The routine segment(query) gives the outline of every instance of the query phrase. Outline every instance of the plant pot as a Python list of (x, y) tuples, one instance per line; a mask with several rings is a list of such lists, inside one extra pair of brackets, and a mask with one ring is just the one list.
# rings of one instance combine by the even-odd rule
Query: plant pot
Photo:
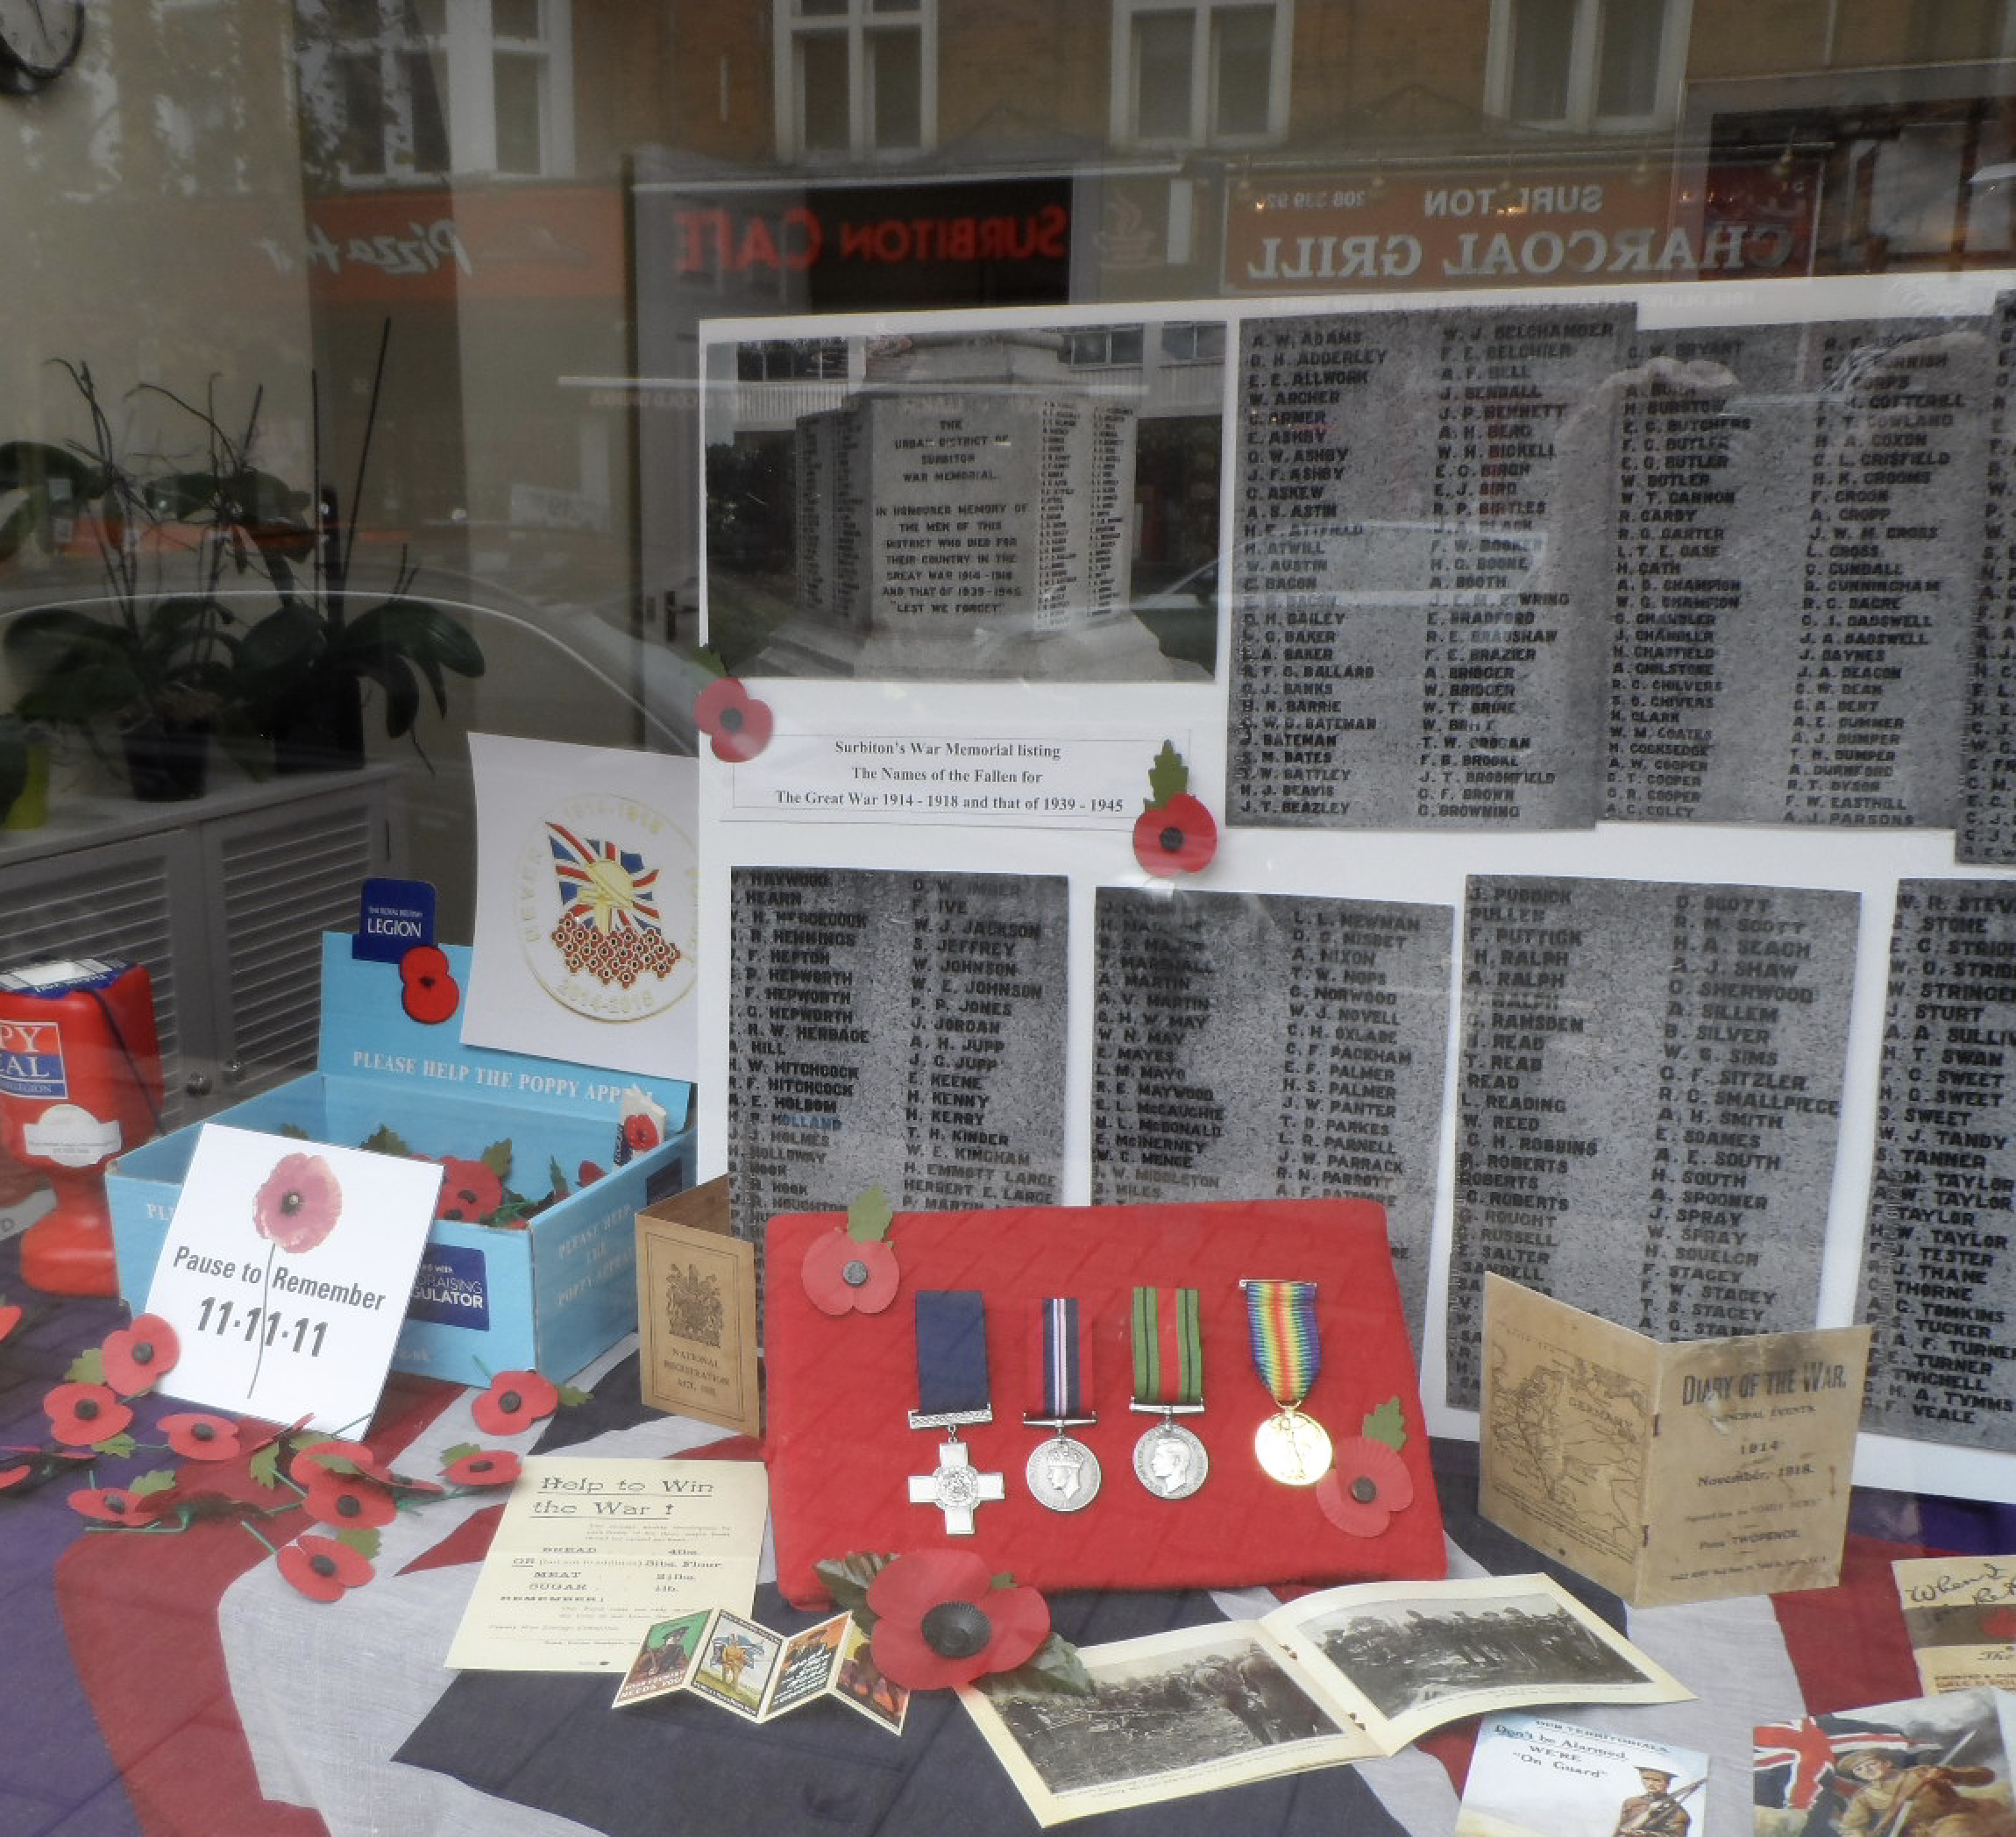
[(0, 819), (0, 829), (14, 831), (40, 828), (47, 820), (51, 762), (48, 747), (32, 741), (25, 745), (25, 777), (22, 787)]
[(158, 715), (123, 733), (121, 739), (131, 792), (137, 800), (150, 802), (183, 801), (202, 797), (207, 783), (209, 735), (207, 722), (185, 723)]
[(275, 706), (270, 726), (275, 775), (360, 769), (366, 762), (361, 687), (353, 677), (331, 679), (312, 678)]

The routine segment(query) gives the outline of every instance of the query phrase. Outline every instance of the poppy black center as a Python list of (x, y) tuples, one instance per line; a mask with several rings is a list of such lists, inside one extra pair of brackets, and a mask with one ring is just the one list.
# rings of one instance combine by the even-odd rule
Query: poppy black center
[(1368, 1476), (1361, 1475), (1353, 1479), (1349, 1489), (1352, 1499), (1360, 1504), (1369, 1504), (1378, 1497), (1378, 1488), (1375, 1481)]
[(79, 1401), (75, 1408), (75, 1415), (82, 1420), (88, 1422), (94, 1420), (100, 1413), (100, 1407), (95, 1400), (87, 1398)]
[(303, 1195), (298, 1190), (289, 1190), (281, 1196), (280, 1208), (283, 1214), (290, 1216), (299, 1212), (304, 1204)]
[(353, 1495), (345, 1493), (337, 1501), (337, 1508), (340, 1515), (353, 1517), (358, 1515), (361, 1510), (361, 1502)]
[(154, 1357), (154, 1349), (152, 1342), (140, 1342), (132, 1348), (130, 1356), (134, 1364), (142, 1365), (151, 1363)]
[(941, 1603), (926, 1612), (919, 1626), (926, 1644), (938, 1656), (949, 1659), (965, 1659), (983, 1651), (991, 1635), (991, 1627), (987, 1616), (976, 1604), (955, 1599)]
[(337, 1566), (333, 1559), (325, 1554), (318, 1553), (310, 1559), (310, 1567), (315, 1574), (324, 1578), (333, 1578), (337, 1572)]
[(1178, 826), (1172, 825), (1163, 828), (1160, 833), (1159, 840), (1160, 845), (1165, 852), (1172, 855), (1181, 852), (1184, 840), (1183, 833)]
[(501, 1409), (507, 1413), (517, 1413), (523, 1406), (523, 1401), (520, 1393), (514, 1390), (502, 1394), (498, 1401)]
[(722, 710), (719, 717), (721, 726), (731, 733), (739, 731), (744, 721), (743, 713), (738, 708), (730, 706)]
[(844, 1283), (852, 1287), (862, 1287), (869, 1279), (869, 1271), (866, 1263), (862, 1259), (851, 1259), (844, 1266), (841, 1273)]
[(115, 1493), (105, 1494), (105, 1503), (109, 1509), (116, 1514), (123, 1514), (127, 1508), (127, 1502), (124, 1495)]
[(216, 1438), (217, 1431), (215, 1425), (208, 1422), (198, 1422), (190, 1426), (189, 1433), (194, 1440), (207, 1442)]

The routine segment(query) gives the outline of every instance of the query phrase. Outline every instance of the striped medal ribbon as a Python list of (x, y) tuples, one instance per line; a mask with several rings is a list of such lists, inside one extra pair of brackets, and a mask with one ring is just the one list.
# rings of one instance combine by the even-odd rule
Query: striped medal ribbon
[(1132, 1295), (1132, 1336), (1134, 1388), (1130, 1408), (1157, 1415), (1161, 1420), (1138, 1440), (1132, 1462), (1138, 1478), (1147, 1491), (1158, 1498), (1178, 1500), (1195, 1494), (1209, 1475), (1209, 1456), (1198, 1436), (1174, 1418), (1203, 1412), (1203, 1351), (1199, 1294), (1197, 1289), (1135, 1287)]
[(1332, 1458), (1331, 1440), (1324, 1428), (1300, 1408), (1321, 1371), (1321, 1347), (1317, 1319), (1317, 1284), (1306, 1281), (1246, 1280), (1240, 1284), (1246, 1299), (1253, 1365), (1277, 1406), (1277, 1413), (1262, 1423), (1255, 1437), (1255, 1454), (1263, 1470), (1274, 1479), (1290, 1486), (1312, 1486), (1329, 1470)]

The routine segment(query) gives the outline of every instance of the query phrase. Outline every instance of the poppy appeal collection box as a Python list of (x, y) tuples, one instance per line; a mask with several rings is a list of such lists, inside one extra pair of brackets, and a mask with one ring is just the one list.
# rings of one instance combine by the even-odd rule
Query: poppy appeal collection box
[[(324, 934), (318, 1068), (209, 1117), (210, 1122), (357, 1147), (391, 1130), (415, 1155), (476, 1161), (497, 1143), (510, 1142), (511, 1173), (502, 1184), (522, 1195), (546, 1195), (557, 1167), (569, 1193), (513, 1227), (435, 1219), (393, 1361), (394, 1369), (482, 1386), (497, 1371), (533, 1368), (559, 1378), (578, 1371), (637, 1326), (634, 1219), (648, 1203), (692, 1184), (693, 1086), (461, 1043), (455, 1020), (430, 1024), (407, 1012), (399, 964), (353, 958), (347, 934)], [(131, 1149), (110, 1167), (107, 1180), (121, 1295), (137, 1309), (143, 1305), (201, 1129), (198, 1123)], [(621, 1136), (620, 1105), (628, 1092), (639, 1092), (664, 1118)], [(471, 954), (465, 947), (443, 947), (451, 978), (467, 989)]]

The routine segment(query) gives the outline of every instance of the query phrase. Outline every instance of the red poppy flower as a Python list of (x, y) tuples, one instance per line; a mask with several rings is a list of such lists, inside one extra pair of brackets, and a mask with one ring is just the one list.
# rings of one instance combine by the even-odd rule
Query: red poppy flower
[(531, 1369), (498, 1372), (487, 1390), (472, 1402), (472, 1416), (484, 1434), (500, 1436), (515, 1434), (553, 1414), (559, 1403), (559, 1393), (553, 1384)]
[(314, 1534), (305, 1534), (277, 1553), (277, 1564), (285, 1580), (309, 1599), (326, 1603), (337, 1600), (347, 1589), (370, 1582), (375, 1573), (373, 1564), (360, 1552), (336, 1539)]
[(6, 1338), (18, 1324), (23, 1316), (23, 1309), (19, 1304), (8, 1304), (0, 1307), (0, 1340)]
[(454, 1485), (467, 1486), (495, 1486), (511, 1484), (517, 1479), (522, 1468), (519, 1454), (510, 1450), (478, 1450), (457, 1459), (444, 1470), (444, 1479)]
[(96, 1446), (122, 1434), (132, 1421), (132, 1412), (103, 1384), (70, 1382), (57, 1386), (46, 1394), (44, 1407), (50, 1418), (53, 1437), (59, 1442), (77, 1446)]
[(205, 1412), (181, 1412), (161, 1417), (159, 1426), (167, 1436), (172, 1450), (186, 1458), (201, 1461), (225, 1461), (248, 1451), (242, 1436), (241, 1425), (227, 1417)]
[(1150, 874), (1164, 878), (1202, 870), (1215, 856), (1217, 836), (1217, 826), (1207, 805), (1189, 793), (1180, 793), (1161, 805), (1144, 811), (1135, 822), (1132, 838), (1134, 853), (1141, 867)]
[(136, 1316), (129, 1327), (111, 1333), (103, 1343), (102, 1353), (105, 1381), (121, 1395), (130, 1397), (150, 1391), (160, 1377), (174, 1368), (179, 1357), (179, 1338), (167, 1322), (156, 1315), (144, 1314)]
[(75, 1492), (68, 1496), (67, 1504), (81, 1514), (104, 1522), (130, 1527), (142, 1527), (156, 1521), (149, 1495), (136, 1494), (117, 1487)]
[(876, 1315), (887, 1308), (898, 1291), (899, 1270), (894, 1249), (885, 1239), (856, 1240), (843, 1228), (837, 1228), (812, 1240), (801, 1266), (801, 1280), (806, 1294), (821, 1311), (836, 1317), (852, 1311)]
[(633, 1153), (641, 1153), (657, 1146), (661, 1138), (657, 1124), (650, 1116), (639, 1112), (625, 1118), (622, 1124), (622, 1132), (625, 1143)]
[(1315, 1487), (1317, 1502), (1327, 1519), (1351, 1536), (1371, 1537), (1383, 1534), (1393, 1514), (1413, 1502), (1414, 1481), (1400, 1453), (1387, 1443), (1362, 1436), (1344, 1440), (1335, 1450), (1332, 1466)]
[(312, 1462), (297, 1458), (289, 1469), (293, 1478), (306, 1489), (302, 1507), (317, 1521), (340, 1528), (374, 1528), (391, 1522), (397, 1515), (397, 1504), (392, 1494), (377, 1481), (359, 1476), (337, 1473)]
[(928, 1550), (901, 1556), (877, 1572), (868, 1588), (868, 1604), (878, 1618), (872, 1635), (871, 1651), (875, 1664), (892, 1681), (913, 1690), (950, 1687), (1025, 1663), (1050, 1634), (1050, 1614), (1041, 1595), (1031, 1586), (994, 1587), (985, 1562), (969, 1551)]
[(483, 1223), (502, 1206), (504, 1193), (500, 1176), (485, 1162), (444, 1156), (441, 1160), (445, 1170), (434, 1217), (472, 1223)]
[(6, 1490), (27, 1479), (35, 1472), (37, 1465), (36, 1462), (25, 1462), (11, 1466), (0, 1467), (0, 1491)]
[(402, 1008), (410, 1018), (423, 1025), (439, 1025), (452, 1017), (459, 1004), (459, 986), (451, 973), (447, 954), (435, 946), (419, 946), (407, 951), (400, 961)]
[(725, 677), (710, 683), (696, 699), (694, 713), (697, 725), (708, 734), (714, 756), (727, 762), (739, 762), (756, 757), (768, 745), (773, 728), (773, 714), (768, 705), (749, 696), (739, 679)]
[(604, 1170), (593, 1161), (584, 1160), (579, 1163), (577, 1173), (577, 1186), (584, 1187), (603, 1177)]
[(311, 1251), (329, 1236), (339, 1219), (343, 1200), (342, 1188), (327, 1160), (320, 1156), (295, 1152), (280, 1158), (254, 1197), (254, 1223), (259, 1233), (291, 1255)]

